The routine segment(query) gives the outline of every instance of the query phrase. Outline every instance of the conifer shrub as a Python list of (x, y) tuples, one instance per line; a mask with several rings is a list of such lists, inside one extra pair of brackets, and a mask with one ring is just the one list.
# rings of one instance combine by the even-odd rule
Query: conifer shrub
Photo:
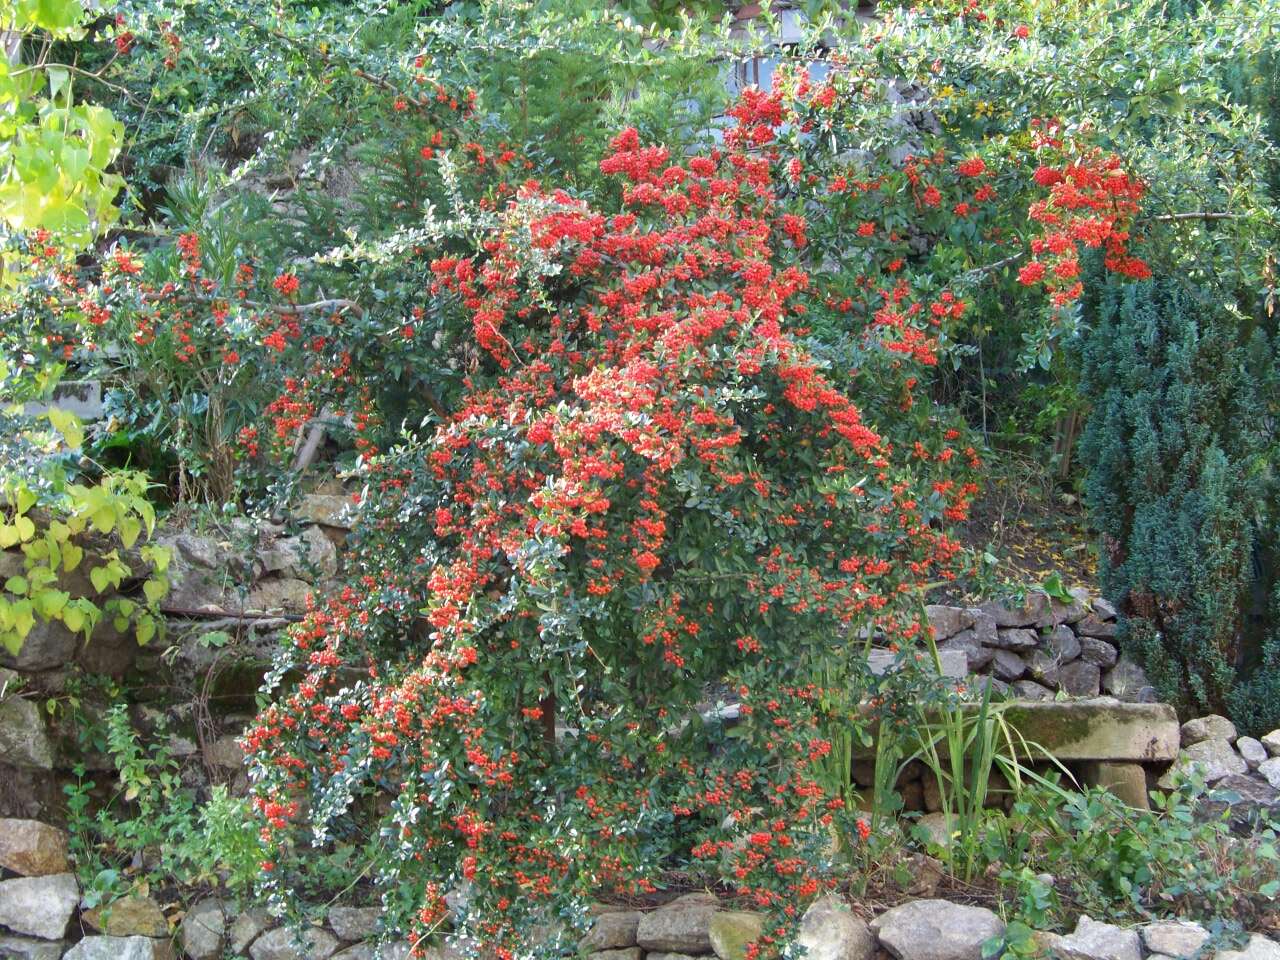
[(1274, 644), (1258, 640), (1256, 595), (1267, 596), (1264, 523), (1275, 493), (1261, 469), (1270, 438), (1265, 410), (1272, 350), (1263, 330), (1247, 334), (1235, 316), (1212, 301), (1208, 293), (1166, 278), (1136, 284), (1104, 286), (1087, 307), (1095, 319), (1084, 349), (1081, 389), (1094, 405), (1081, 450), (1087, 464), (1086, 501), (1102, 539), (1104, 590), (1124, 605), (1126, 642), (1147, 670), (1160, 695), (1187, 712), (1225, 711), (1253, 729), (1266, 724), (1264, 655), (1275, 659)]

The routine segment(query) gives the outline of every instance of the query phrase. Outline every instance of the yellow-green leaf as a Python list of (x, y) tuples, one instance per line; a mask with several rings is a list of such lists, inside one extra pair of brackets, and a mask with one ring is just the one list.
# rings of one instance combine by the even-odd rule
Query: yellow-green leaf
[(21, 639), (25, 639), (34, 626), (34, 614), (31, 601), (23, 599), (10, 604), (10, 614), (13, 628)]
[(82, 422), (76, 415), (60, 408), (54, 407), (48, 411), (47, 416), (51, 423), (64, 438), (69, 448), (78, 449), (83, 445), (84, 433)]
[(64, 591), (51, 589), (47, 589), (34, 594), (32, 598), (35, 608), (39, 614), (47, 620), (51, 620), (59, 617), (66, 607), (70, 599), (69, 594)]
[(14, 500), (16, 512), (19, 515), (25, 514), (35, 503), (37, 499), (36, 495), (25, 485), (21, 485), (16, 488), (14, 495)]
[(105, 566), (99, 566), (91, 569), (89, 574), (91, 582), (96, 592), (101, 593), (105, 591), (110, 583), (110, 574)]
[(83, 611), (76, 604), (70, 604), (62, 611), (62, 619), (67, 629), (74, 633), (78, 632), (84, 627), (85, 621), (85, 616)]
[(166, 578), (162, 577), (154, 577), (147, 580), (143, 585), (143, 591), (148, 601), (152, 604), (156, 604), (168, 592), (168, 582)]
[(141, 532), (142, 524), (139, 519), (131, 515), (127, 515), (119, 521), (119, 534), (122, 542), (126, 549), (132, 547)]
[(116, 522), (116, 511), (113, 505), (105, 505), (92, 512), (91, 521), (95, 529), (102, 533), (110, 533), (114, 527)]

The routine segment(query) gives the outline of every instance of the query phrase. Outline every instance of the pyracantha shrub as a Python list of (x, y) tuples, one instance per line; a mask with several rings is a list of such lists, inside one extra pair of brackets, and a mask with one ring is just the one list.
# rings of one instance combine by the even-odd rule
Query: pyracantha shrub
[[(957, 215), (942, 206), (992, 201), (990, 175), (979, 157), (911, 156), (870, 181), (813, 147), (836, 100), (834, 87), (782, 72), (773, 92), (748, 91), (732, 109), (719, 149), (683, 158), (623, 130), (600, 165), (618, 192), (596, 204), (527, 180), (492, 218), (475, 252), (432, 259), (426, 302), (432, 312), (461, 311), (474, 344), (462, 394), (432, 432), (371, 456), (352, 584), (295, 629), (270, 682), (283, 684), (246, 735), (271, 860), (263, 866), (279, 895), (305, 865), (306, 843), (327, 844), (353, 831), (357, 811), (379, 810), (387, 854), (379, 879), (389, 925), (421, 948), (442, 937), (507, 956), (572, 937), (589, 896), (643, 892), (683, 869), (772, 913), (760, 946), (776, 943), (805, 902), (832, 882), (831, 863), (860, 835), (825, 758), (862, 693), (876, 700), (862, 654), (867, 637), (905, 648), (921, 637), (920, 599), (928, 585), (955, 576), (965, 561), (946, 524), (966, 517), (978, 456), (929, 399), (930, 372), (965, 300), (929, 279), (916, 290), (902, 270), (913, 246), (909, 231), (840, 212), (902, 206), (931, 231)], [(1127, 206), (1116, 209), (1106, 184), (1118, 166), (1089, 153), (1065, 174), (1096, 203), (1026, 178), (1053, 198), (1036, 219), (1054, 228), (1053, 210), (1104, 221), (1096, 239), (1120, 257)], [(817, 318), (847, 329), (845, 363), (821, 360), (806, 336)], [(721, 693), (741, 703), (739, 723), (726, 733), (708, 703)], [(842, 252), (854, 227), (864, 246)]]
[[(664, 870), (689, 860), (726, 873), (728, 888), (785, 917), (824, 887), (843, 801), (817, 773), (832, 736), (833, 710), (815, 676), (856, 684), (862, 627), (906, 644), (919, 633), (918, 600), (926, 583), (954, 575), (962, 555), (943, 520), (963, 515), (974, 488), (961, 476), (977, 459), (940, 420), (903, 446), (886, 439), (858, 400), (901, 411), (917, 402), (938, 326), (957, 301), (939, 295), (935, 312), (901, 281), (876, 292), (862, 323), (862, 369), (823, 368), (797, 334), (824, 295), (807, 263), (803, 200), (780, 201), (789, 158), (770, 141), (794, 115), (781, 96), (745, 97), (721, 151), (680, 159), (624, 130), (601, 168), (621, 181), (621, 204), (607, 212), (531, 181), (522, 187), (476, 256), (436, 259), (432, 294), (459, 301), (496, 376), (477, 380), (428, 441), (398, 448), (373, 462), (358, 581), (298, 627), (278, 672), (302, 671), (247, 731), (273, 880), (286, 890), (302, 842), (332, 839), (366, 797), (391, 795), (383, 826), (391, 856), (380, 880), (390, 906), (412, 904), (410, 937), (422, 946), (443, 930), (508, 956), (590, 894), (648, 890)], [(697, 705), (719, 684), (743, 705), (733, 748), (708, 752)]]

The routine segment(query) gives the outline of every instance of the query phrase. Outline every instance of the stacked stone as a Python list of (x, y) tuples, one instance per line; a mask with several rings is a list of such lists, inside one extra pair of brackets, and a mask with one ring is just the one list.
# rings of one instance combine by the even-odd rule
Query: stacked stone
[(387, 944), (377, 953), (376, 941), (380, 907), (335, 906), (329, 909), (326, 924), (308, 927), (301, 931), (289, 926), (279, 925), (262, 910), (252, 910), (232, 916), (228, 905), (212, 898), (198, 904), (186, 914), (181, 925), (182, 954), (191, 960), (217, 960), (225, 956), (248, 957), (252, 960), (374, 960), (375, 956), (388, 960), (407, 960), (411, 949), (407, 943)]
[(1104, 599), (1090, 597), (1086, 589), (1070, 590), (1071, 602), (1064, 602), (1039, 591), (1029, 592), (1021, 603), (992, 601), (977, 607), (934, 605), (925, 608), (944, 662), (944, 671), (952, 676), (962, 672), (980, 678), (996, 692), (1027, 700), (1049, 700), (1061, 693), (1072, 697), (1097, 697), (1101, 692), (1129, 702), (1153, 702), (1156, 695), (1138, 666), (1120, 656), (1116, 644), (1116, 609)]
[(1239, 735), (1233, 723), (1218, 714), (1188, 720), (1180, 729), (1181, 748), (1173, 764), (1157, 783), (1161, 788), (1170, 789), (1179, 777), (1198, 776), (1214, 788), (1240, 796), (1232, 811), (1235, 820), (1254, 819), (1265, 812), (1280, 819), (1280, 729), (1272, 731), (1260, 739)]
[[(170, 960), (174, 956), (167, 923), (158, 905), (148, 897), (129, 897), (117, 902), (109, 912), (95, 909), (80, 910), (82, 897), (68, 858), (68, 835), (60, 829), (34, 820), (0, 819), (0, 863), (5, 879), (0, 879), (0, 956), (42, 960), (56, 960), (61, 957), (77, 960)], [(89, 933), (73, 945), (68, 939), (79, 929)]]
[[(260, 960), (374, 960), (379, 907), (333, 907), (328, 911), (327, 926), (309, 928), (299, 935), (291, 928), (277, 925), (263, 910), (251, 910), (233, 916), (224, 903), (212, 898), (197, 903), (180, 918), (168, 916), (151, 896), (131, 895), (91, 909), (84, 904), (69, 861), (67, 832), (34, 820), (0, 819), (0, 956), (30, 960), (172, 960), (179, 955), (195, 960), (214, 960), (229, 955)], [(408, 944), (384, 946), (382, 960), (407, 960)]]
[[(715, 895), (700, 892), (688, 894), (654, 910), (640, 911), (600, 906), (593, 925), (579, 946), (589, 960), (691, 960), (697, 958), (744, 960), (748, 946), (763, 934), (763, 916), (753, 912), (724, 909)], [(802, 918), (797, 942), (805, 947), (805, 956), (815, 960), (872, 960), (877, 942), (866, 922), (855, 916), (839, 898), (830, 895), (813, 903)]]
[[(982, 960), (985, 945), (1004, 934), (1005, 922), (989, 909), (932, 898), (912, 900), (885, 911), (868, 922), (851, 912), (845, 902), (833, 894), (814, 902), (803, 916), (797, 938), (808, 960), (870, 960), (885, 956), (898, 960)], [(713, 895), (694, 892), (653, 911), (602, 908), (580, 948), (589, 960), (745, 960), (747, 947), (763, 933), (763, 915), (723, 908)], [(1037, 933), (1036, 938), (1047, 956), (1067, 960), (1170, 960), (1202, 957), (1215, 960), (1280, 960), (1280, 945), (1255, 933), (1243, 950), (1204, 951), (1211, 934), (1198, 924), (1182, 921), (1158, 921), (1127, 929), (1081, 917), (1071, 934)]]
[[(253, 678), (239, 681), (250, 691), (257, 688), (277, 643), (275, 633), (303, 613), (310, 593), (330, 589), (338, 570), (338, 546), (346, 535), (348, 498), (335, 494), (312, 494), (305, 497), (299, 510), (300, 533), (286, 535), (282, 525), (235, 520), (223, 538), (160, 530), (155, 543), (170, 549), (169, 592), (159, 603), (173, 633), (181, 637), (174, 659), (161, 664), (157, 650), (140, 647), (132, 632), (117, 632), (106, 617), (89, 643), (57, 621), (37, 623), (16, 654), (0, 648), (0, 773), (13, 788), (6, 793), (0, 815), (40, 818), (58, 806), (62, 783), (77, 763), (94, 770), (110, 769), (108, 758), (74, 753), (59, 747), (75, 743), (74, 731), (56, 728), (37, 704), (64, 691), (69, 677), (82, 672), (120, 677), (132, 673), (170, 673), (177, 683), (199, 689), (215, 664), (230, 677), (242, 666)], [(233, 735), (202, 745), (204, 771), (242, 790), (247, 783)], [(0, 580), (22, 571), (22, 556), (17, 550), (0, 550)], [(203, 643), (203, 632), (218, 629), (242, 634), (234, 648)], [(198, 752), (192, 738), (172, 737), (167, 747), (180, 760)], [(166, 719), (178, 730), (192, 721), (176, 707)], [(88, 583), (69, 583), (74, 594), (93, 595)], [(224, 727), (240, 731), (234, 717), (219, 716)], [(135, 570), (146, 566), (136, 553), (126, 559)], [(92, 714), (95, 705), (85, 702), (84, 709)]]

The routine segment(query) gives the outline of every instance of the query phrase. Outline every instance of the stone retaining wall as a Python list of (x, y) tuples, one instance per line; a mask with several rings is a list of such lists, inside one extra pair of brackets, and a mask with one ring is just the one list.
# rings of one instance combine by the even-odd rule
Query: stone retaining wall
[(1137, 665), (1121, 657), (1115, 642), (1117, 630), (1116, 611), (1113, 605), (1081, 588), (1072, 590), (1069, 604), (1037, 591), (1028, 592), (1022, 602), (990, 602), (974, 607), (932, 605), (925, 608), (943, 659), (944, 672), (956, 677), (964, 673), (981, 677), (997, 692), (1026, 700), (1052, 700), (1058, 693), (1074, 697), (1096, 697), (1102, 692), (1128, 702), (1154, 702), (1156, 694)]

